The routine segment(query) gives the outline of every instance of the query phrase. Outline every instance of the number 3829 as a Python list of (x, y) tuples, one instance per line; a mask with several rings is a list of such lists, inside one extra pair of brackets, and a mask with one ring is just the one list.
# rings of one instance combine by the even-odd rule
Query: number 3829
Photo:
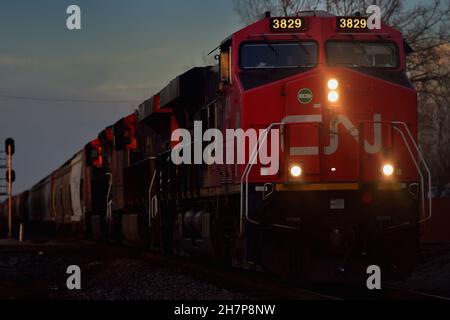
[(338, 22), (338, 28), (341, 29), (366, 29), (367, 27), (367, 18), (351, 18), (343, 17), (345, 18), (340, 18)]
[(302, 30), (304, 27), (304, 22), (302, 18), (273, 18), (271, 21), (271, 29), (280, 31), (283, 30)]

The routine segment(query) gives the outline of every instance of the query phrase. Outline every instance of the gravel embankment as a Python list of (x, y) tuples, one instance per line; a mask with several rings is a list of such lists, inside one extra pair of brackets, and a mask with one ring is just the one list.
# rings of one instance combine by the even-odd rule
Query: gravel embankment
[[(143, 300), (182, 300), (189, 299), (214, 300), (247, 299), (250, 298), (240, 293), (223, 289), (211, 283), (206, 278), (192, 276), (187, 272), (142, 259), (139, 252), (135, 250), (104, 248), (91, 245), (73, 246), (67, 248), (51, 246), (23, 248), (18, 250), (8, 249), (0, 245), (0, 299), (58, 299)], [(66, 286), (67, 277), (66, 270), (69, 265), (79, 265), (82, 273), (82, 290), (68, 290)]]
[[(96, 245), (91, 243), (75, 241), (18, 244), (0, 240), (0, 300), (9, 299), (118, 300), (252, 300), (265, 299), (263, 294), (231, 284), (223, 280), (216, 281), (205, 275), (176, 265), (166, 263), (160, 259), (149, 259), (147, 253), (139, 250), (108, 245)], [(443, 296), (450, 297), (450, 245), (422, 245), (423, 262), (407, 279), (393, 283), (396, 287)], [(82, 290), (68, 290), (66, 286), (67, 277), (66, 270), (69, 265), (80, 265)]]
[(404, 281), (395, 283), (398, 287), (446, 297), (450, 297), (450, 244), (424, 244), (422, 248), (423, 261)]

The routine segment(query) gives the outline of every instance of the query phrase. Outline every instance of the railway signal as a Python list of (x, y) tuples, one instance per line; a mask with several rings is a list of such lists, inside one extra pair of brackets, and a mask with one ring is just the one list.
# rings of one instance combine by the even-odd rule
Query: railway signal
[(12, 169), (12, 156), (15, 152), (15, 142), (13, 138), (9, 138), (5, 140), (5, 151), (7, 155), (7, 168), (6, 179), (8, 183), (8, 238), (12, 238), (12, 184), (15, 180), (15, 173)]
[(11, 138), (9, 138), (5, 140), (5, 150), (7, 155), (14, 155), (15, 151), (15, 141)]
[(8, 171), (6, 172), (5, 177), (6, 181), (9, 183), (14, 183), (16, 178), (15, 171), (13, 170), (11, 170), (11, 176)]

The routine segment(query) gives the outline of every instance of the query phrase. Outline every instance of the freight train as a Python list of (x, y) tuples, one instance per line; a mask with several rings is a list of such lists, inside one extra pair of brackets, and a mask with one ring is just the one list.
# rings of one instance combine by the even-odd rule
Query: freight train
[[(411, 50), (400, 32), (383, 23), (380, 30), (369, 30), (366, 17), (339, 17), (320, 11), (310, 11), (291, 17), (271, 17), (268, 12), (263, 19), (232, 34), (216, 48), (217, 65), (194, 68), (176, 77), (165, 87), (140, 105), (138, 110), (104, 129), (71, 159), (27, 191), (13, 198), (13, 228), (16, 235), (19, 223), (25, 223), (25, 235), (41, 231), (70, 233), (91, 239), (138, 246), (166, 253), (213, 261), (226, 265), (274, 274), (284, 279), (315, 281), (361, 277), (369, 265), (378, 265), (387, 274), (401, 274), (409, 271), (416, 263), (421, 225), (432, 214), (426, 191), (430, 186), (427, 168), (417, 146), (417, 104), (416, 91), (406, 75), (406, 56)], [(173, 133), (180, 128), (194, 134), (199, 122), (204, 130), (216, 129), (224, 135), (228, 129), (257, 130), (258, 142), (266, 141), (272, 155), (276, 155), (279, 169), (275, 173), (253, 159), (263, 144), (250, 145), (246, 139), (240, 147), (245, 159), (244, 163), (220, 162), (209, 164), (173, 163), (172, 154), (180, 142), (173, 139)], [(0, 208), (4, 230), (8, 210), (6, 201)], [(276, 130), (278, 139), (269, 141), (268, 135)]]

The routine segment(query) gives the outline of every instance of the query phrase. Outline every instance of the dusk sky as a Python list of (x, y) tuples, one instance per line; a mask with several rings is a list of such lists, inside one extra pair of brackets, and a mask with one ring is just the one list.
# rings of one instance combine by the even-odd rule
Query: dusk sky
[[(12, 137), (16, 140), (16, 153), (13, 158), (17, 179), (14, 185), (14, 194), (27, 189), (67, 160), (98, 134), (101, 130), (137, 108), (138, 102), (92, 104), (88, 103), (68, 103), (12, 99), (4, 96), (35, 97), (55, 99), (70, 99), (142, 101), (160, 90), (166, 83), (179, 74), (196, 65), (203, 65), (208, 61), (205, 55), (241, 25), (239, 19), (233, 11), (231, 0), (174, 0), (168, 1), (134, 0), (127, 1), (61, 0), (18, 0), (14, 1), (2, 1), (0, 5), (0, 132), (1, 150), (5, 138)], [(66, 27), (66, 9), (71, 3), (81, 6), (82, 30), (69, 32)]]

